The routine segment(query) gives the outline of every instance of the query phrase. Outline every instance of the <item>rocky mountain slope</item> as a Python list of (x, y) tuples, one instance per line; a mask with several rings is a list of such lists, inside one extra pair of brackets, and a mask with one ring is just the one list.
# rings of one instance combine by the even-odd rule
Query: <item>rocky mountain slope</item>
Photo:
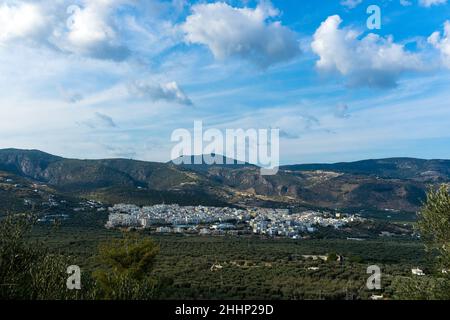
[(258, 167), (248, 164), (222, 165), (176, 165), (172, 163), (157, 163), (122, 159), (90, 160), (67, 159), (35, 150), (2, 149), (0, 153), (0, 172), (16, 176), (33, 183), (44, 183), (58, 192), (77, 196), (94, 198), (112, 203), (119, 202), (128, 202), (140, 204), (150, 204), (164, 202), (176, 202), (181, 204), (230, 205), (255, 205), (300, 206), (343, 209), (348, 208), (356, 209), (369, 208), (383, 210), (415, 211), (419, 207), (428, 186), (450, 181), (450, 160), (426, 160), (406, 158), (396, 158), (333, 164), (318, 164), (283, 166), (276, 176), (261, 176)]

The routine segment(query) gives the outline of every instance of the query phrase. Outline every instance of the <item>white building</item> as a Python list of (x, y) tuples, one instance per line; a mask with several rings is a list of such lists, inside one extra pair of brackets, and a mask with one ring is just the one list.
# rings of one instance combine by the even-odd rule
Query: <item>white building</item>
[(425, 273), (423, 272), (424, 271), (418, 268), (413, 268), (415, 269), (411, 269), (412, 274), (414, 275), (421, 276), (425, 276)]

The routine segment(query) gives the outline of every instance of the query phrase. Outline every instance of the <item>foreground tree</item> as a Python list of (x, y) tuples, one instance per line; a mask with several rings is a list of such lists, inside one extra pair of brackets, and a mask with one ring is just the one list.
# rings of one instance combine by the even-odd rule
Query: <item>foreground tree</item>
[(159, 253), (159, 247), (150, 239), (141, 237), (135, 234), (127, 234), (121, 239), (116, 239), (100, 246), (98, 258), (103, 267), (94, 272), (94, 278), (98, 284), (97, 293), (97, 297), (101, 299), (124, 299), (143, 300), (155, 298), (158, 290), (158, 281), (151, 274), (157, 254)]
[(427, 195), (427, 199), (425, 204), (419, 213), (418, 228), (428, 251), (437, 254), (438, 263), (435, 265), (441, 270), (446, 270), (450, 268), (450, 197), (448, 185), (443, 185), (437, 190), (430, 190)]
[(10, 215), (0, 219), (0, 300), (9, 299), (31, 300), (42, 299), (58, 300), (61, 299), (73, 299), (78, 297), (76, 292), (68, 290), (66, 286), (67, 273), (66, 272), (67, 268), (70, 264), (68, 258), (61, 255), (49, 252), (42, 243), (29, 240), (34, 220), (31, 216), (25, 215)]
[(434, 270), (430, 275), (417, 277), (399, 277), (394, 280), (393, 285), (395, 289), (395, 297), (399, 299), (450, 299), (450, 197), (448, 185), (443, 185), (436, 190), (430, 189), (427, 195), (426, 201), (423, 206), (418, 215), (418, 219), (417, 228), (425, 245), (427, 251), (433, 259)]

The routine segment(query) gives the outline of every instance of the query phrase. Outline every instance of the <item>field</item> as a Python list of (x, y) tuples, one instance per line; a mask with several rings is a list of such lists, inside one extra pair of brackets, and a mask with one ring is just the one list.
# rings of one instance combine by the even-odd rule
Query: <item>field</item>
[[(159, 244), (160, 250), (153, 273), (164, 285), (160, 298), (165, 299), (367, 299), (373, 294), (392, 295), (391, 281), (395, 277), (411, 274), (411, 268), (418, 267), (427, 269), (427, 259), (420, 241), (409, 238), (400, 239), (382, 238), (360, 241), (331, 238), (302, 240), (272, 239), (253, 236), (248, 237), (167, 235), (156, 235), (143, 233)], [(107, 230), (102, 225), (104, 217), (90, 218), (89, 224), (82, 220), (55, 227), (39, 226), (35, 228), (33, 238), (40, 239), (54, 251), (71, 256), (71, 261), (80, 266), (83, 272), (90, 273), (98, 266), (95, 256), (99, 244), (113, 238), (122, 236), (120, 232)], [(366, 289), (367, 266), (377, 264), (382, 269), (382, 290), (374, 292)], [(303, 255), (326, 255), (331, 258), (327, 261), (303, 257)], [(342, 256), (341, 261), (336, 261), (336, 256)]]

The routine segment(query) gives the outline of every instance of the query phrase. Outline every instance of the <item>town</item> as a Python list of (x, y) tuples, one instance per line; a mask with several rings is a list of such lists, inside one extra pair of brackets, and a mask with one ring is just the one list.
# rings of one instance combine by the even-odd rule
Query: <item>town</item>
[(109, 217), (105, 227), (110, 228), (135, 228), (148, 229), (157, 233), (188, 233), (204, 235), (213, 235), (230, 234), (234, 235), (247, 234), (254, 234), (270, 236), (288, 237), (294, 239), (300, 238), (302, 234), (315, 232), (318, 227), (331, 227), (338, 229), (352, 222), (364, 220), (357, 216), (338, 213), (334, 214), (314, 211), (307, 211), (291, 214), (288, 209), (256, 208), (241, 208), (194, 206), (180, 206), (176, 204), (163, 204), (141, 207), (131, 204), (117, 204), (109, 208)]

